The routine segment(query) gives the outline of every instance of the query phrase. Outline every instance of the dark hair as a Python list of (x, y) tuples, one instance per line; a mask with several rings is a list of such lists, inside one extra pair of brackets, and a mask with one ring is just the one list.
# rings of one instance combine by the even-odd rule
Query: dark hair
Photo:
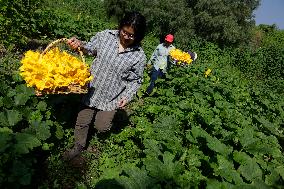
[(138, 12), (134, 11), (132, 12), (127, 12), (121, 20), (119, 24), (119, 31), (125, 26), (129, 26), (133, 27), (135, 33), (134, 44), (138, 44), (141, 42), (145, 35), (146, 27), (146, 20), (144, 16)]

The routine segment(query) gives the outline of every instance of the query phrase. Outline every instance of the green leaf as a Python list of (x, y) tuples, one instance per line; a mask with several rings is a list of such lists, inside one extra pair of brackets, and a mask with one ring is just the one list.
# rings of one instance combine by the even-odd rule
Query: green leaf
[(7, 127), (0, 127), (0, 133), (8, 133), (12, 134), (13, 132), (13, 130), (11, 128)]
[(160, 113), (162, 109), (161, 106), (155, 105), (149, 105), (147, 109), (147, 112), (151, 113), (156, 114)]
[(13, 99), (7, 96), (5, 96), (2, 101), (3, 102), (3, 106), (7, 108), (11, 108), (14, 104), (14, 103)]
[(5, 114), (5, 112), (0, 112), (0, 122), (1, 126), (9, 126), (8, 123), (7, 118)]
[(180, 188), (189, 188), (189, 186), (198, 186), (200, 182), (202, 182), (206, 180), (206, 177), (202, 175), (202, 174), (201, 170), (195, 167), (191, 167), (190, 169), (185, 169), (179, 176), (176, 182), (179, 186), (180, 184)]
[(29, 153), (29, 151), (36, 147), (40, 146), (41, 144), (41, 142), (33, 135), (25, 133), (17, 133), (15, 134), (16, 144), (14, 146), (14, 153), (21, 154), (25, 154)]
[(38, 139), (43, 141), (47, 139), (51, 136), (50, 130), (50, 126), (43, 121), (44, 122), (37, 123), (35, 120), (33, 123), (32, 121), (32, 125), (31, 127), (35, 132), (35, 134)]
[(155, 157), (162, 154), (160, 150), (161, 150), (161, 146), (158, 141), (151, 139), (145, 139), (143, 143), (145, 147), (144, 153), (148, 155), (149, 156), (153, 156)]
[(284, 166), (283, 165), (281, 166), (276, 167), (275, 171), (282, 177), (283, 180), (284, 178)]
[(0, 152), (3, 153), (7, 148), (11, 146), (12, 142), (11, 144), (12, 139), (12, 135), (10, 133), (4, 132), (0, 132)]
[(9, 90), (7, 94), (7, 97), (13, 97), (18, 93), (14, 90)]
[(259, 116), (254, 116), (256, 119), (261, 125), (261, 127), (267, 131), (269, 131), (273, 134), (277, 136), (283, 137), (284, 136), (281, 131), (280, 131), (278, 127), (280, 126), (274, 124), (267, 120), (264, 116), (258, 117)]
[(219, 176), (224, 178), (229, 182), (233, 182), (236, 184), (242, 184), (243, 182), (242, 178), (241, 178), (239, 173), (235, 170), (233, 163), (233, 162), (228, 161), (226, 157), (219, 155), (217, 155), (217, 160), (218, 164), (216, 165), (212, 164), (211, 166), (213, 167), (214, 171), (214, 175)]
[(157, 157), (152, 157), (148, 156), (144, 161), (144, 164), (152, 177), (162, 180), (166, 180), (173, 179), (179, 176), (183, 169), (183, 167), (178, 161), (174, 161), (174, 155), (169, 152), (166, 151), (163, 155), (163, 162), (156, 158)]
[(24, 80), (22, 78), (19, 74), (19, 72), (14, 72), (12, 76), (13, 80), (17, 82), (20, 82)]
[(21, 93), (19, 94), (18, 94), (15, 96), (14, 97), (15, 104), (16, 106), (21, 105), (25, 105), (29, 98), (30, 97), (25, 94)]
[(153, 184), (153, 179), (147, 175), (147, 171), (142, 169), (140, 169), (137, 167), (131, 166), (133, 167), (127, 168), (129, 169), (124, 169), (124, 172), (128, 175), (119, 177), (118, 182), (126, 189), (131, 189), (133, 188), (138, 189), (142, 189), (151, 188), (151, 187)]
[(274, 185), (275, 183), (279, 181), (280, 177), (278, 173), (277, 173), (274, 169), (271, 173), (266, 175), (265, 178), (265, 183), (267, 183), (269, 185)]
[(26, 96), (30, 96), (34, 95), (34, 89), (30, 87), (28, 87), (24, 84), (20, 84), (22, 85), (17, 85), (15, 89), (17, 93), (22, 93), (28, 95)]
[(56, 129), (55, 135), (57, 139), (62, 139), (64, 136), (64, 130), (62, 126), (57, 123), (55, 123)]
[(233, 150), (233, 147), (229, 146), (227, 146), (220, 141), (216, 138), (211, 137), (207, 137), (207, 146), (212, 150), (221, 154), (225, 156), (229, 155)]
[(45, 112), (45, 117), (48, 121), (49, 120), (51, 116), (51, 112), (49, 110)]
[(46, 111), (47, 105), (44, 101), (40, 101), (37, 105), (37, 109), (41, 111)]
[(170, 175), (168, 176), (174, 177), (174, 176), (179, 174), (181, 171), (183, 167), (180, 165), (178, 161), (174, 161), (174, 155), (169, 152), (166, 151), (163, 156), (163, 162), (165, 166), (164, 165), (165, 171)]
[(178, 102), (178, 107), (183, 110), (186, 110), (191, 108), (190, 105), (190, 101), (186, 100), (181, 100), (183, 101)]
[(190, 131), (187, 131), (186, 134), (186, 139), (190, 142), (196, 144), (199, 142), (197, 141), (196, 138), (193, 137)]
[(46, 151), (50, 150), (48, 143), (43, 143), (42, 148), (42, 149)]
[(18, 122), (22, 120), (22, 115), (19, 111), (15, 110), (6, 110), (6, 116), (8, 123), (9, 126), (13, 126), (17, 124)]
[(240, 164), (239, 169), (238, 167), (238, 172), (242, 174), (242, 176), (246, 178), (247, 180), (252, 181), (257, 180), (260, 178), (262, 178), (262, 171), (257, 163), (257, 162), (244, 152), (239, 152), (235, 151), (233, 154), (233, 156), (234, 160)]
[(253, 137), (255, 136), (253, 136), (255, 132), (255, 130), (254, 129), (250, 127), (246, 127), (245, 129), (238, 129), (238, 137), (240, 142), (244, 148), (250, 145), (251, 144), (255, 143), (255, 142), (259, 140)]
[[(186, 157), (187, 165), (189, 166), (189, 170), (193, 167), (200, 167), (202, 165), (200, 160), (202, 160), (209, 161), (209, 157), (204, 155), (205, 154), (201, 151), (199, 146), (195, 145), (191, 145), (189, 149), (187, 149), (187, 153)], [(182, 161), (181, 158), (180, 161)]]
[(255, 134), (258, 139), (256, 142), (249, 145), (246, 148), (247, 151), (254, 155), (258, 154), (267, 155), (265, 154), (271, 155), (275, 158), (282, 158), (283, 156), (281, 152), (281, 147), (279, 143), (278, 144), (278, 139), (274, 136), (273, 135), (269, 135), (269, 136), (261, 132), (256, 132)]
[(41, 112), (39, 111), (41, 110), (37, 110), (32, 112), (31, 112), (29, 117), (29, 121), (30, 123), (34, 121), (39, 123), (40, 122), (43, 120), (43, 116)]
[(83, 183), (77, 183), (76, 188), (77, 189), (88, 189), (88, 187)]
[(194, 126), (193, 128), (192, 126), (191, 132), (193, 137), (196, 138), (201, 137), (206, 139), (207, 138), (211, 136), (205, 131), (205, 130), (200, 127)]
[(206, 189), (235, 189), (234, 185), (231, 184), (227, 182), (220, 182), (216, 180), (210, 179), (208, 179), (206, 183), (207, 184)]
[(0, 107), (4, 106), (3, 105), (3, 97), (1, 95), (0, 100)]

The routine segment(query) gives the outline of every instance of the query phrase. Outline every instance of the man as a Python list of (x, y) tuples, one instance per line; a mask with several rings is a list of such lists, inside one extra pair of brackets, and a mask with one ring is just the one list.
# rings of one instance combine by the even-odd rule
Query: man
[(168, 34), (165, 38), (163, 43), (159, 44), (154, 51), (148, 63), (148, 66), (152, 64), (153, 63), (154, 65), (152, 70), (151, 81), (149, 86), (146, 91), (146, 94), (149, 95), (152, 93), (155, 83), (155, 81), (159, 78), (157, 77), (161, 77), (165, 74), (166, 74), (169, 63), (169, 52), (175, 48), (172, 44), (174, 40), (174, 36), (172, 34)]

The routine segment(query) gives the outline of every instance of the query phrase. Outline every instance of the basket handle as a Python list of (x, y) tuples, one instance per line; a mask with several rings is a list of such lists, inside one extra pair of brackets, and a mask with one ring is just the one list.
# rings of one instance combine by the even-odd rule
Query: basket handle
[[(48, 51), (56, 45), (63, 42), (66, 43), (67, 43), (68, 39), (66, 38), (60, 38), (62, 39), (58, 39), (50, 43), (46, 48), (41, 54), (40, 57), (42, 58), (43, 55), (46, 54), (47, 50)], [(80, 48), (81, 47), (78, 47), (78, 51), (83, 62), (85, 65), (85, 59), (83, 53)]]

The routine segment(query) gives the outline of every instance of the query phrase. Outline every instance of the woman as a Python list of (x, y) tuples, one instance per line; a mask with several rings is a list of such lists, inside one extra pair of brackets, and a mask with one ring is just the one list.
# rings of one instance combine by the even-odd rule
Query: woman
[(116, 109), (120, 108), (124, 108), (138, 90), (142, 82), (144, 66), (146, 61), (146, 57), (143, 50), (140, 45), (141, 40), (143, 39), (145, 34), (146, 22), (144, 16), (137, 12), (126, 13), (124, 18), (120, 21), (118, 30), (106, 30), (98, 33), (87, 43), (81, 41), (73, 37), (68, 42), (68, 43), (72, 49), (81, 49), (86, 53), (95, 57), (95, 58), (91, 67), (91, 73), (94, 78), (90, 83), (89, 93), (83, 97), (81, 109), (78, 114), (74, 133), (75, 143), (73, 148), (65, 152), (63, 156), (64, 160), (70, 160), (82, 152), (86, 146), (86, 142), (89, 126), (93, 123), (93, 119), (95, 119), (95, 128), (100, 132), (104, 132), (110, 129)]

